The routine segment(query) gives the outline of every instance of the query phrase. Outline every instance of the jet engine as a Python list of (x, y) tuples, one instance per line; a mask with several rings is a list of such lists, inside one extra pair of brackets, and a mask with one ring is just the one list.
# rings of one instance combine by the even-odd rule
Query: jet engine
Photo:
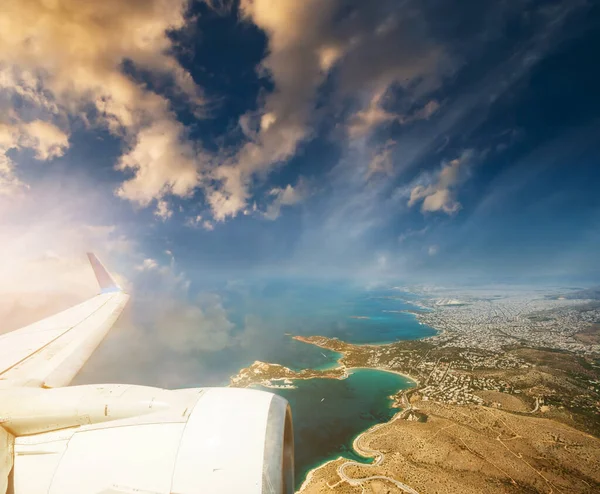
[(286, 400), (273, 394), (255, 390), (227, 388), (200, 388), (173, 391), (140, 386), (114, 385), (90, 385), (51, 389), (15, 388), (0, 390), (1, 415), (0, 420), (4, 435), (13, 438), (13, 465), (8, 484), (8, 492), (15, 494), (129, 494), (292, 493), (294, 488), (294, 448), (291, 412)]

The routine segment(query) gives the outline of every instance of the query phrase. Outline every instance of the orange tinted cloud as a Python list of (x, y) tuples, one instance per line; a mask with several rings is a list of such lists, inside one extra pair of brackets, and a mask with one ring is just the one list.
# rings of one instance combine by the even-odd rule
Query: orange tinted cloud
[[(106, 126), (114, 134), (124, 138), (127, 148), (119, 167), (133, 172), (133, 177), (118, 190), (121, 197), (143, 205), (168, 194), (185, 195), (198, 183), (197, 169), (200, 165), (193, 160), (183, 126), (177, 121), (166, 98), (148, 89), (123, 72), (123, 64), (128, 61), (152, 75), (166, 76), (193, 107), (199, 108), (203, 101), (201, 91), (171, 53), (172, 43), (168, 36), (168, 30), (183, 28), (187, 0), (104, 0), (100, 2), (85, 0), (4, 0), (0, 12), (0, 92), (18, 94), (34, 107), (42, 120), (30, 123), (14, 112), (5, 124), (14, 126), (21, 135), (15, 140), (36, 150), (37, 159), (50, 159), (60, 155), (68, 145), (67, 117), (82, 117), (88, 124)], [(166, 130), (167, 138), (160, 135)]]

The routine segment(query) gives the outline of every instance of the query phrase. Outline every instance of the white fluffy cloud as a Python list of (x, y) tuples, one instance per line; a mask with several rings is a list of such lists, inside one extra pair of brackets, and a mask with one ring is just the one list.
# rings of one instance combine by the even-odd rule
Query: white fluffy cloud
[[(38, 159), (48, 159), (61, 155), (68, 145), (67, 117), (81, 117), (86, 124), (106, 126), (112, 133), (125, 139), (128, 148), (119, 163), (119, 168), (134, 175), (117, 190), (121, 197), (144, 206), (154, 199), (160, 199), (169, 194), (184, 196), (199, 183), (197, 170), (202, 166), (186, 137), (183, 127), (171, 112), (167, 98), (153, 92), (124, 73), (123, 65), (127, 60), (151, 75), (169, 78), (178, 92), (196, 109), (202, 104), (202, 94), (190, 76), (171, 54), (172, 43), (167, 31), (184, 27), (187, 0), (104, 0), (100, 2), (82, 2), (78, 0), (31, 1), (5, 0), (0, 11), (0, 90), (4, 106), (10, 107), (12, 95), (18, 95), (45, 120), (29, 122), (16, 113), (11, 117), (18, 121), (16, 142), (19, 146), (34, 149)], [(1, 166), (2, 181), (5, 185), (14, 171), (5, 162)], [(49, 123), (50, 116), (63, 122), (61, 129)]]
[(421, 212), (431, 212), (442, 211), (450, 215), (460, 211), (461, 205), (456, 198), (456, 187), (463, 181), (472, 157), (473, 152), (469, 150), (464, 152), (460, 157), (449, 162), (443, 164), (442, 167), (427, 185), (419, 184), (414, 186), (410, 192), (410, 197), (408, 201), (408, 206), (411, 207), (421, 202)]
[(27, 148), (33, 150), (37, 160), (43, 161), (62, 156), (68, 146), (68, 136), (61, 130), (53, 124), (39, 120), (34, 120), (27, 123), (20, 122), (13, 117), (4, 122), (0, 116), (0, 195), (10, 195), (26, 187), (17, 177), (13, 160), (7, 154), (9, 150), (17, 150)]
[[(162, 198), (168, 193), (182, 197), (188, 196), (199, 183), (199, 157), (190, 142), (185, 139), (183, 126), (177, 122), (169, 120), (164, 120), (155, 123), (139, 132), (133, 145), (127, 154), (122, 156), (118, 165), (118, 169), (133, 172), (133, 177), (123, 183), (117, 192), (119, 196), (133, 201), (143, 206), (148, 205), (154, 198)], [(161, 218), (165, 219), (169, 217), (167, 204), (164, 200), (159, 199), (157, 213)]]
[(157, 201), (156, 208), (154, 214), (157, 217), (165, 221), (171, 217), (173, 213), (172, 209), (170, 207), (168, 201), (161, 199)]
[(190, 217), (185, 221), (186, 226), (193, 228), (202, 228), (207, 231), (214, 231), (214, 223), (207, 219), (203, 219), (203, 215), (197, 215), (194, 217)]
[[(78, 117), (88, 126), (103, 126), (124, 141), (124, 151), (116, 166), (127, 177), (117, 189), (118, 196), (143, 207), (155, 204), (158, 218), (167, 219), (170, 211), (166, 206), (169, 196), (188, 197), (202, 187), (214, 220), (221, 221), (248, 210), (253, 194), (253, 183), (294, 155), (300, 143), (310, 138), (319, 115), (314, 109), (318, 91), (337, 69), (335, 101), (367, 91), (369, 106), (354, 117), (352, 135), (359, 135), (375, 125), (399, 118), (383, 109), (379, 102), (391, 84), (400, 84), (406, 93), (418, 93), (435, 86), (444, 52), (422, 35), (418, 19), (388, 15), (389, 9), (382, 4), (367, 15), (368, 6), (355, 5), (351, 14), (341, 0), (323, 3), (317, 0), (242, 0), (239, 9), (243, 18), (261, 28), (268, 37), (268, 54), (256, 70), (272, 79), (274, 90), (260, 94), (257, 110), (243, 115), (238, 122), (245, 140), (234, 149), (222, 149), (212, 156), (190, 140), (186, 129), (173, 114), (169, 99), (137, 81), (122, 69), (126, 62), (144, 71), (147, 77), (171, 81), (176, 94), (185, 98), (197, 115), (205, 102), (201, 91), (172, 54), (173, 44), (167, 32), (185, 27), (188, 0), (106, 0), (100, 3), (75, 0), (5, 0), (0, 15), (0, 94), (0, 109), (10, 108), (11, 96), (18, 95), (40, 118), (32, 120), (15, 113), (11, 122), (20, 134), (0, 150), (2, 156), (10, 148), (32, 148), (40, 161), (63, 155), (69, 144), (69, 122)], [(0, 161), (0, 192), (23, 188), (10, 160)], [(208, 2), (223, 12), (228, 2)], [(277, 200), (268, 216), (278, 215)], [(398, 46), (410, 46), (410, 50), (397, 50)], [(286, 205), (285, 194), (280, 205)]]
[(135, 268), (139, 271), (145, 271), (154, 270), (158, 268), (158, 264), (156, 260), (151, 258), (145, 258), (142, 263)]
[(21, 146), (35, 150), (35, 157), (39, 160), (46, 160), (62, 156), (69, 144), (67, 134), (52, 124), (40, 120), (36, 120), (22, 125), (20, 130)]
[(334, 44), (328, 44), (322, 37), (329, 25), (336, 6), (335, 2), (323, 4), (317, 0), (302, 1), (243, 0), (240, 5), (242, 15), (266, 32), (269, 40), (269, 53), (260, 65), (260, 70), (271, 77), (275, 85), (274, 91), (266, 95), (258, 111), (246, 114), (240, 120), (240, 126), (248, 139), (235, 154), (214, 170), (213, 177), (220, 185), (207, 189), (208, 200), (215, 218), (219, 220), (235, 216), (247, 208), (254, 175), (267, 172), (293, 155), (299, 143), (310, 134), (310, 122), (316, 90), (322, 83), (337, 57), (341, 54)]
[[(339, 73), (330, 110), (348, 96), (366, 92), (371, 95), (369, 107), (354, 116), (349, 126), (352, 136), (360, 136), (376, 125), (400, 118), (382, 109), (381, 100), (391, 84), (399, 84), (410, 94), (420, 94), (436, 85), (440, 62), (444, 57), (442, 50), (430, 43), (414, 25), (422, 23), (414, 15), (403, 18), (390, 16), (387, 1), (373, 9), (371, 5), (359, 4), (349, 11), (346, 4), (340, 0), (324, 2), (317, 0), (241, 0), (240, 7), (243, 16), (264, 31), (268, 38), (268, 53), (258, 70), (272, 79), (275, 90), (260, 97), (258, 110), (241, 116), (239, 124), (247, 140), (232, 156), (226, 156), (222, 164), (214, 169), (212, 176), (216, 184), (207, 189), (208, 201), (216, 220), (224, 220), (246, 210), (251, 197), (252, 182), (256, 175), (263, 176), (293, 155), (301, 142), (311, 137), (318, 114), (314, 109), (318, 91), (336, 68)], [(275, 207), (271, 215), (278, 214)]]

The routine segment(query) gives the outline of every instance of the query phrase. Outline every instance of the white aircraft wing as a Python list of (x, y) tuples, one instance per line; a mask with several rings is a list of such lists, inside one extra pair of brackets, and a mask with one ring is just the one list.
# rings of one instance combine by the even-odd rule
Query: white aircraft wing
[(109, 331), (123, 310), (129, 297), (118, 285), (102, 265), (95, 255), (90, 253), (88, 257), (98, 280), (101, 290), (100, 294), (76, 306), (25, 327), (0, 336), (0, 384), (1, 388), (20, 386), (52, 388), (68, 385), (85, 363)]
[(128, 297), (93, 255), (88, 255), (102, 290), (99, 295), (59, 314), (0, 337), (0, 494), (260, 494), (292, 494), (294, 490), (294, 449), (291, 410), (286, 400), (267, 392), (249, 389), (205, 388), (170, 390), (135, 385), (105, 384), (67, 386), (108, 332), (126, 304)]

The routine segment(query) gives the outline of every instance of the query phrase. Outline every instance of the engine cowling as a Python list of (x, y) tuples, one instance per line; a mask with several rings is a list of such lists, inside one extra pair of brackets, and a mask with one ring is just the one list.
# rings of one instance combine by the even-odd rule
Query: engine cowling
[[(293, 431), (290, 407), (284, 399), (273, 394), (255, 390), (226, 388), (199, 388), (192, 390), (172, 391), (173, 400), (160, 389), (161, 403), (154, 411), (123, 418), (123, 409), (136, 410), (135, 403), (125, 403), (113, 421), (100, 413), (97, 422), (53, 431), (15, 437), (14, 464), (11, 485), (13, 494), (126, 494), (292, 493), (294, 486), (293, 463)], [(136, 387), (136, 392), (129, 395), (141, 397), (139, 406), (145, 410), (155, 402)], [(120, 397), (112, 396), (110, 403), (113, 408)], [(128, 393), (122, 393), (122, 399), (127, 400)], [(59, 390), (39, 390), (46, 393)], [(165, 407), (165, 401), (174, 405)], [(78, 414), (86, 407), (82, 404)], [(77, 387), (67, 388), (76, 392)], [(92, 409), (99, 409), (95, 402)]]

